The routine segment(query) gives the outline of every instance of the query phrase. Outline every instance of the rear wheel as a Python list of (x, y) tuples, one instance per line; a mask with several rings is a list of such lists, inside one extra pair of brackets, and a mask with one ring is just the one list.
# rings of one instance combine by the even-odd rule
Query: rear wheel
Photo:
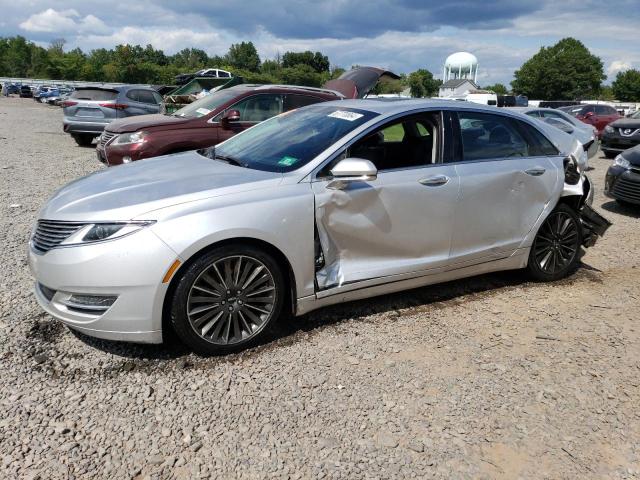
[(91, 134), (76, 134), (72, 135), (78, 146), (87, 147), (92, 145), (93, 140), (95, 136)]
[(568, 275), (576, 269), (579, 259), (579, 254), (582, 242), (582, 229), (580, 221), (575, 211), (565, 204), (560, 204), (554, 209), (541, 226), (534, 240), (530, 253), (527, 267), (529, 272), (535, 279), (543, 281), (555, 281)]
[(616, 157), (617, 156), (617, 152), (615, 152), (603, 150), (604, 156), (608, 159), (612, 159)]
[(280, 268), (273, 258), (253, 246), (222, 246), (204, 254), (193, 262), (179, 278), (173, 294), (170, 312), (172, 325), (178, 337), (196, 353), (207, 355), (228, 353), (244, 349), (254, 345), (269, 334), (281, 313), (286, 291), (284, 278)]

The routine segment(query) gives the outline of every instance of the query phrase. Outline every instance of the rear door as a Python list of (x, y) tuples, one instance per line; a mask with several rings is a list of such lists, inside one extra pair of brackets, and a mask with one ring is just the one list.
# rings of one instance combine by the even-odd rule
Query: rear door
[(81, 88), (74, 91), (65, 103), (64, 110), (64, 116), (78, 121), (107, 123), (104, 119), (111, 120), (117, 118), (117, 109), (110, 105), (114, 105), (118, 95), (118, 91), (114, 89), (100, 88)]
[[(559, 156), (557, 150), (537, 130), (525, 123), (503, 115), (462, 110), (452, 114), (454, 126), (459, 127), (458, 142), (452, 160), (460, 180), (460, 195), (456, 209), (451, 252), (451, 262), (459, 264), (473, 264), (509, 256), (518, 248), (527, 234), (533, 227), (557, 188), (558, 174), (555, 160)], [(547, 141), (544, 146), (535, 143)]]
[(125, 100), (127, 107), (122, 110), (122, 116), (134, 116), (138, 115), (159, 113), (160, 109), (160, 103), (162, 102), (162, 98), (157, 94), (158, 99), (152, 91), (144, 89), (129, 89), (125, 95), (126, 99)]

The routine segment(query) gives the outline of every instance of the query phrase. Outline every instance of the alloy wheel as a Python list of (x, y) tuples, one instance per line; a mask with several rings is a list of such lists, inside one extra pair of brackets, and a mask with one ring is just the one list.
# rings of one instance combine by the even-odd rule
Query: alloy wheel
[(273, 275), (265, 265), (254, 257), (243, 255), (234, 255), (219, 259), (206, 268), (196, 279), (190, 288), (187, 303), (187, 314), (189, 322), (196, 334), (208, 342), (220, 345), (233, 345), (257, 335), (269, 321), (273, 313), (277, 292)]
[(579, 226), (573, 217), (565, 212), (558, 211), (551, 214), (547, 219), (541, 228), (536, 238), (534, 246), (534, 252), (535, 260), (542, 271), (548, 274), (553, 275), (569, 266), (577, 254), (580, 247), (578, 230)]

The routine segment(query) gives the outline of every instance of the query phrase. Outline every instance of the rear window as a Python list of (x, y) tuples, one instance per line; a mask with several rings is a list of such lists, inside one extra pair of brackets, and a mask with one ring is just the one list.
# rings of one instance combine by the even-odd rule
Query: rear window
[(116, 99), (118, 95), (117, 91), (104, 90), (100, 89), (78, 89), (71, 94), (70, 98), (81, 100), (88, 100), (97, 101), (112, 100)]

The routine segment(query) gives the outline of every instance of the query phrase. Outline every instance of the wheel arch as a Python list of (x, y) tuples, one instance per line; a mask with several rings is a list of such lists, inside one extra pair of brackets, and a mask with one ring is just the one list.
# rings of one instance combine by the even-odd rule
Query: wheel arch
[(243, 245), (255, 247), (272, 256), (277, 263), (282, 266), (284, 276), (287, 283), (288, 301), (288, 311), (282, 313), (294, 314), (297, 296), (296, 291), (296, 281), (294, 272), (290, 262), (284, 253), (278, 248), (272, 244), (264, 240), (252, 237), (234, 237), (216, 241), (203, 247), (189, 256), (172, 275), (169, 285), (165, 293), (162, 308), (162, 326), (163, 336), (172, 330), (169, 312), (171, 300), (181, 274), (198, 258), (204, 254), (216, 248), (228, 245)]

